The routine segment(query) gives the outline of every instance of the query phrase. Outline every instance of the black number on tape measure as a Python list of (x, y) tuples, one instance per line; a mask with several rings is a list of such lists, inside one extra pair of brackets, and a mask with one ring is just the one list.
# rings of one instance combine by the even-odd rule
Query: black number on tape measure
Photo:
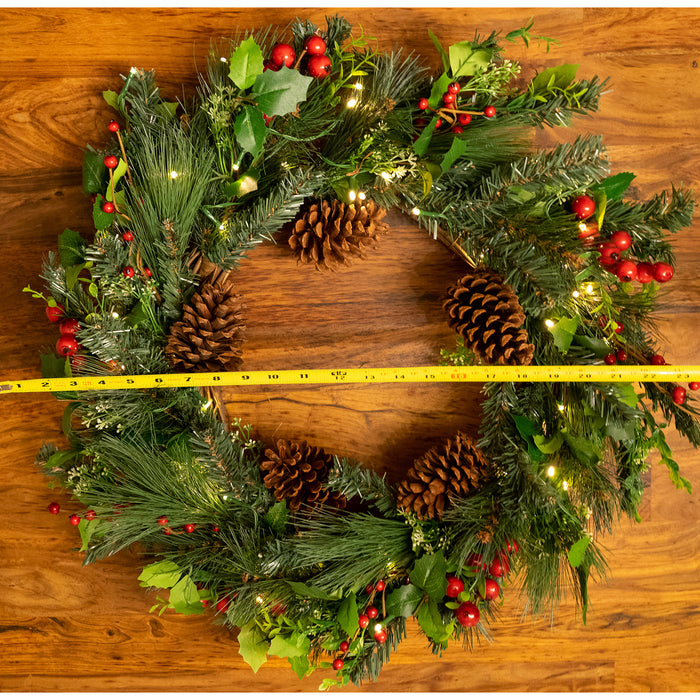
[(249, 380), (250, 378), (250, 376), (248, 375), (242, 375), (241, 378), (243, 380)]
[(213, 376), (212, 379), (212, 381), (221, 381), (221, 377), (219, 376)]
[(159, 383), (163, 383), (163, 378), (159, 377), (155, 377), (154, 379), (154, 383), (159, 384)]
[(126, 383), (129, 384), (134, 384), (135, 382), (135, 380), (126, 378)]
[(301, 373), (300, 375), (300, 379), (308, 379), (309, 377), (310, 376), (306, 373)]
[(78, 384), (78, 382), (74, 380), (72, 381), (70, 381), (69, 384), (71, 386), (77, 386)]
[(49, 387), (49, 382), (47, 381), (42, 381), (42, 382), (41, 386), (47, 388)]
[(279, 375), (277, 374), (268, 374), (268, 379), (279, 379)]
[(100, 385), (105, 385), (106, 383), (106, 381), (105, 380), (101, 380), (97, 382)]

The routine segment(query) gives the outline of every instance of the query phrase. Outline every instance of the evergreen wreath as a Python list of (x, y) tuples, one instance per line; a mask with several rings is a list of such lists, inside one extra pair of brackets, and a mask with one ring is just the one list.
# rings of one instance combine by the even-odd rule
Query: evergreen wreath
[[(624, 199), (634, 174), (611, 172), (600, 136), (584, 136), (547, 150), (534, 150), (528, 139), (535, 127), (568, 125), (574, 116), (595, 113), (606, 81), (578, 79), (573, 64), (547, 68), (518, 88), (519, 64), (503, 57), (505, 42), (552, 41), (529, 34), (533, 25), (444, 47), (430, 34), (443, 64), (437, 75), (404, 50), (384, 53), (337, 15), (322, 28), (298, 19), (291, 27), (244, 33), (213, 49), (195, 97), (173, 103), (163, 99), (152, 72), (131, 68), (120, 90), (103, 94), (116, 113), (109, 144), (84, 152), (83, 189), (93, 198), (94, 239), (66, 229), (42, 266), (47, 293), (25, 289), (47, 303), (47, 316), (61, 328), (56, 355), (41, 356), (43, 376), (141, 374), (236, 368), (244, 354), (245, 301), (236, 293), (235, 267), (248, 250), (285, 232), (291, 260), (333, 269), (367, 253), (386, 231), (383, 212), (392, 206), (407, 212), (471, 266), (445, 293), (446, 320), (458, 333), (456, 348), (442, 350), (443, 362), (554, 365), (662, 363), (652, 317), (660, 287), (673, 276), (673, 252), (667, 236), (690, 224), (694, 198), (688, 190), (674, 187), (640, 203)], [(437, 655), (453, 640), (469, 648), (487, 633), (511, 577), (518, 575), (528, 610), (536, 615), (555, 607), (563, 591), (572, 591), (586, 620), (588, 578), (607, 569), (597, 539), (623, 514), (637, 519), (649, 451), (657, 448), (675, 485), (690, 490), (664, 439), (670, 422), (694, 446), (700, 444), (697, 405), (683, 387), (666, 384), (512, 383), (485, 384), (480, 435), (460, 433), (415, 461), (399, 484), (293, 436), (268, 446), (251, 438), (251, 429), (227, 418), (220, 396), (197, 388), (62, 393), (67, 450), (45, 444), (37, 459), (45, 472), (83, 504), (74, 514), (87, 564), (137, 543), (153, 556), (138, 578), (142, 586), (170, 591), (154, 608), (198, 615), (213, 609), (215, 622), (237, 628), (240, 653), (255, 671), (271, 655), (286, 657), (300, 678), (320, 667), (337, 671), (321, 687), (374, 680), (413, 616)]]

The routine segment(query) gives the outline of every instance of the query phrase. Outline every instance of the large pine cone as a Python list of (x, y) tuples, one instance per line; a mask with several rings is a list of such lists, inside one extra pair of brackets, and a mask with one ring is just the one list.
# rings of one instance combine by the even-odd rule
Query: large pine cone
[(347, 498), (341, 494), (323, 487), (323, 483), (327, 477), (333, 462), (333, 457), (320, 448), (308, 445), (306, 441), (296, 442), (280, 439), (276, 442), (276, 449), (265, 449), (265, 459), (261, 463), (260, 469), (264, 474), (263, 480), (266, 487), (274, 492), (275, 498), (279, 501), (286, 500), (288, 509), (295, 512), (303, 505), (311, 507), (322, 504), (341, 509), (347, 506)]
[(232, 284), (226, 281), (226, 274), (218, 269), (201, 281), (199, 289), (193, 296), (189, 304), (184, 306), (182, 318), (172, 325), (165, 351), (168, 361), (175, 370), (189, 372), (209, 372), (222, 370), (233, 371), (241, 362), (242, 333), (244, 329), (242, 297), (234, 292)]
[(296, 253), (299, 261), (306, 263), (314, 263), (317, 269), (336, 270), (341, 264), (350, 265), (350, 256), (364, 257), (364, 248), (370, 244), (374, 244), (388, 229), (388, 225), (381, 221), (386, 214), (386, 210), (377, 206), (374, 202), (368, 201), (363, 204), (348, 205), (338, 200), (330, 202), (323, 200), (302, 209), (293, 223), (292, 232), (288, 240), (289, 247)]
[(449, 323), (465, 340), (465, 345), (489, 364), (514, 365), (530, 365), (534, 354), (534, 345), (528, 342), (527, 330), (523, 327), (525, 315), (516, 295), (497, 273), (480, 265), (447, 290), (448, 298), (442, 306), (449, 313)]
[(415, 513), (420, 520), (431, 518), (441, 519), (452, 498), (463, 498), (473, 494), (493, 477), (493, 471), (482, 454), (476, 447), (472, 439), (463, 433), (459, 433), (453, 438), (448, 440), (441, 446), (433, 448), (414, 462), (413, 466), (408, 470), (407, 478), (398, 483), (397, 505), (407, 511)]

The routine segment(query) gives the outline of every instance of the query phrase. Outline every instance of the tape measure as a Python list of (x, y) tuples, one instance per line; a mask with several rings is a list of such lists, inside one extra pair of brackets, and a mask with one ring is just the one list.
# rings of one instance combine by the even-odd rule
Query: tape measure
[(212, 373), (90, 376), (32, 379), (16, 381), (0, 380), (0, 393), (14, 394), (21, 393), (164, 388), (214, 386), (238, 386), (377, 383), (501, 382), (587, 382), (598, 383), (661, 382), (681, 382), (700, 381), (700, 365), (625, 366), (589, 365), (539, 366), (435, 366), (391, 368), (309, 369), (279, 370), (274, 371), (260, 370)]

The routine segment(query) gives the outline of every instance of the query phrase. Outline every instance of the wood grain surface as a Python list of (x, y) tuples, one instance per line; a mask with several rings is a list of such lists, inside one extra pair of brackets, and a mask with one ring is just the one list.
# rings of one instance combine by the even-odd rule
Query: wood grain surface
[[(322, 25), (325, 11), (284, 8), (228, 9), (0, 9), (0, 282), (4, 309), (2, 378), (38, 377), (38, 353), (54, 345), (56, 330), (45, 321), (43, 306), (20, 291), (28, 283), (38, 288), (41, 259), (66, 226), (90, 234), (89, 206), (81, 191), (82, 148), (106, 141), (105, 126), (112, 115), (101, 97), (102, 90), (120, 88), (119, 74), (134, 66), (158, 71), (163, 92), (173, 97), (191, 89), (208, 53), (210, 39), (304, 15)], [(56, 498), (71, 513), (69, 496), (50, 491), (32, 461), (44, 440), (61, 444), (61, 406), (50, 396), (1, 397), (0, 474), (3, 495), (0, 510), (0, 691), (110, 691), (315, 691), (322, 674), (301, 683), (282, 660), (272, 659), (254, 676), (237, 653), (235, 634), (203, 618), (148, 614), (156, 595), (137, 586), (141, 555), (133, 550), (83, 569), (77, 533), (64, 516), (50, 516), (45, 505)], [(451, 648), (440, 660), (431, 656), (415, 625), (378, 680), (365, 691), (700, 691), (700, 459), (674, 432), (670, 439), (683, 474), (697, 486), (693, 496), (674, 490), (662, 466), (653, 460), (640, 524), (623, 522), (605, 539), (612, 576), (591, 586), (592, 604), (585, 627), (570, 602), (563, 604), (555, 619), (524, 620), (516, 589), (509, 590), (492, 643), (470, 652)], [(495, 30), (507, 32), (535, 19), (534, 33), (559, 39), (552, 48), (514, 44), (508, 54), (523, 62), (525, 76), (559, 62), (579, 63), (579, 76), (611, 76), (611, 87), (594, 119), (579, 120), (572, 131), (552, 130), (536, 135), (542, 145), (573, 139), (577, 132), (603, 133), (615, 171), (635, 171), (633, 194), (642, 199), (674, 182), (700, 189), (700, 54), (700, 10), (676, 8), (522, 9), (455, 7), (451, 9), (333, 9), (388, 49), (405, 45), (438, 65), (427, 27), (448, 44)], [(283, 246), (261, 245), (241, 266), (237, 276), (248, 307), (245, 368), (273, 368), (431, 364), (453, 341), (440, 310), (440, 296), (462, 265), (399, 213), (390, 214), (391, 230), (366, 260), (332, 276), (297, 267)], [(229, 412), (254, 426), (258, 438), (303, 437), (397, 477), (415, 457), (457, 428), (474, 429), (479, 423), (479, 387), (417, 386), (264, 388), (226, 391)], [(677, 241), (678, 267), (659, 314), (668, 362), (697, 363), (700, 357), (700, 227), (697, 220)]]

